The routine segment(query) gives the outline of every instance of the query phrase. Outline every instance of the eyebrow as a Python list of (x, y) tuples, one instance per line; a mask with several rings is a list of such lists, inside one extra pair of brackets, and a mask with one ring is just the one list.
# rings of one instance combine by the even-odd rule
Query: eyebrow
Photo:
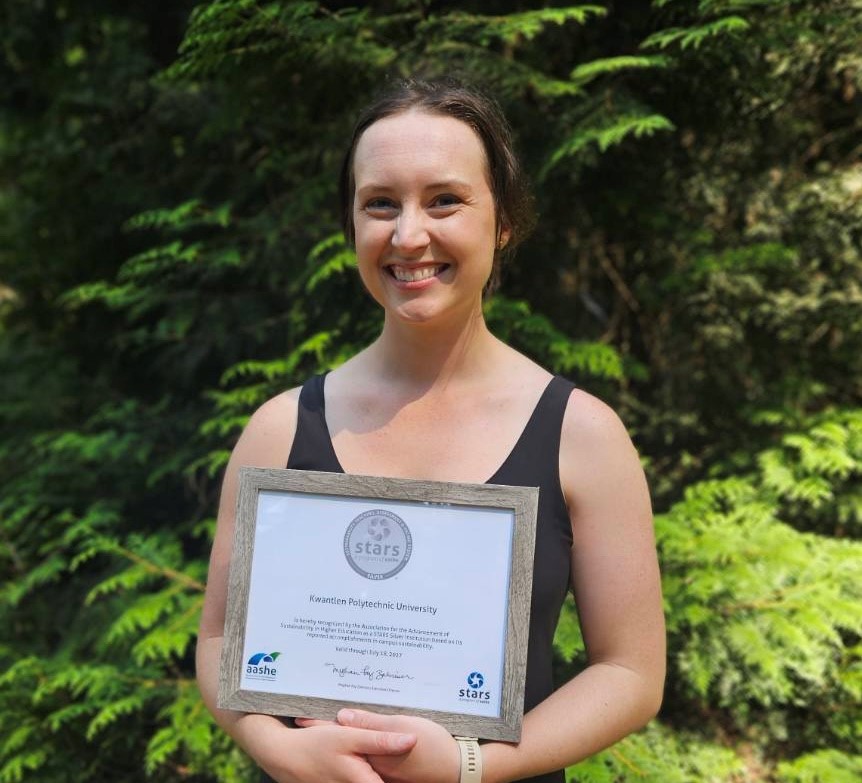
[(455, 178), (438, 181), (430, 184), (425, 188), (428, 190), (453, 189), (469, 190), (473, 190), (472, 189), (469, 183), (463, 180)]
[[(423, 190), (444, 190), (451, 189), (463, 191), (472, 192), (472, 188), (468, 182), (457, 178), (453, 178), (434, 182), (424, 186)], [(359, 196), (369, 192), (380, 192), (385, 193), (392, 192), (395, 188), (385, 185), (372, 182), (367, 184), (356, 190), (356, 195)]]

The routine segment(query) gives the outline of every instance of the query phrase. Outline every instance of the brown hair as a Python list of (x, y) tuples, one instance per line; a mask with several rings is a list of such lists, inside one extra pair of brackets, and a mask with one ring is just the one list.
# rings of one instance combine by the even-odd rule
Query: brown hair
[(379, 120), (415, 109), (460, 120), (472, 128), (481, 140), (486, 156), (496, 216), (497, 238), (505, 228), (511, 233), (505, 247), (495, 251), (493, 268), (485, 292), (493, 291), (499, 283), (501, 263), (513, 254), (515, 248), (531, 231), (535, 222), (532, 199), (527, 181), (515, 152), (511, 129), (497, 103), (474, 88), (455, 81), (422, 81), (410, 79), (397, 81), (363, 110), (358, 119), (340, 172), (339, 189), (342, 225), (349, 243), (354, 243), (353, 206), (355, 188), (353, 161), (357, 143), (366, 129)]

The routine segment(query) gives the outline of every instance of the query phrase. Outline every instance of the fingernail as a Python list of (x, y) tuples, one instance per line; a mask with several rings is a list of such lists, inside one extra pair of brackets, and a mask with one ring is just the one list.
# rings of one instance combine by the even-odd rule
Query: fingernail
[(414, 739), (413, 735), (405, 734), (397, 734), (394, 739), (394, 743), (395, 749), (401, 749), (405, 750), (412, 746)]
[(346, 722), (350, 722), (354, 719), (355, 715), (353, 711), (349, 709), (343, 709), (339, 712), (338, 719)]

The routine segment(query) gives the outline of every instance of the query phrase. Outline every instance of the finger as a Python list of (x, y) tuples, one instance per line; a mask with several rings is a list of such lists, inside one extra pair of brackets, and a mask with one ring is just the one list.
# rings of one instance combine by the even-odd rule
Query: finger
[(303, 727), (322, 726), (326, 725), (329, 726), (338, 725), (335, 721), (307, 718), (295, 718), (296, 725)]
[(363, 755), (397, 755), (406, 753), (415, 745), (417, 738), (415, 734), (357, 729), (352, 734), (353, 752)]
[(383, 779), (380, 776), (370, 765), (366, 764), (364, 769), (360, 770), (353, 779), (357, 783), (384, 783)]
[(400, 727), (396, 723), (399, 716), (384, 715), (357, 709), (351, 709), (341, 709), (336, 716), (336, 720), (340, 725), (377, 731), (398, 731)]

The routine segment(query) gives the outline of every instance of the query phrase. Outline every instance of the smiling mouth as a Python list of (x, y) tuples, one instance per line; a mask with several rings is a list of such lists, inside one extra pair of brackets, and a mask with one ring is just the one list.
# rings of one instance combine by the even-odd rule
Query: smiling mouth
[(398, 265), (391, 265), (385, 268), (394, 278), (400, 282), (417, 282), (425, 280), (438, 275), (450, 265), (447, 264), (432, 265), (412, 268)]

